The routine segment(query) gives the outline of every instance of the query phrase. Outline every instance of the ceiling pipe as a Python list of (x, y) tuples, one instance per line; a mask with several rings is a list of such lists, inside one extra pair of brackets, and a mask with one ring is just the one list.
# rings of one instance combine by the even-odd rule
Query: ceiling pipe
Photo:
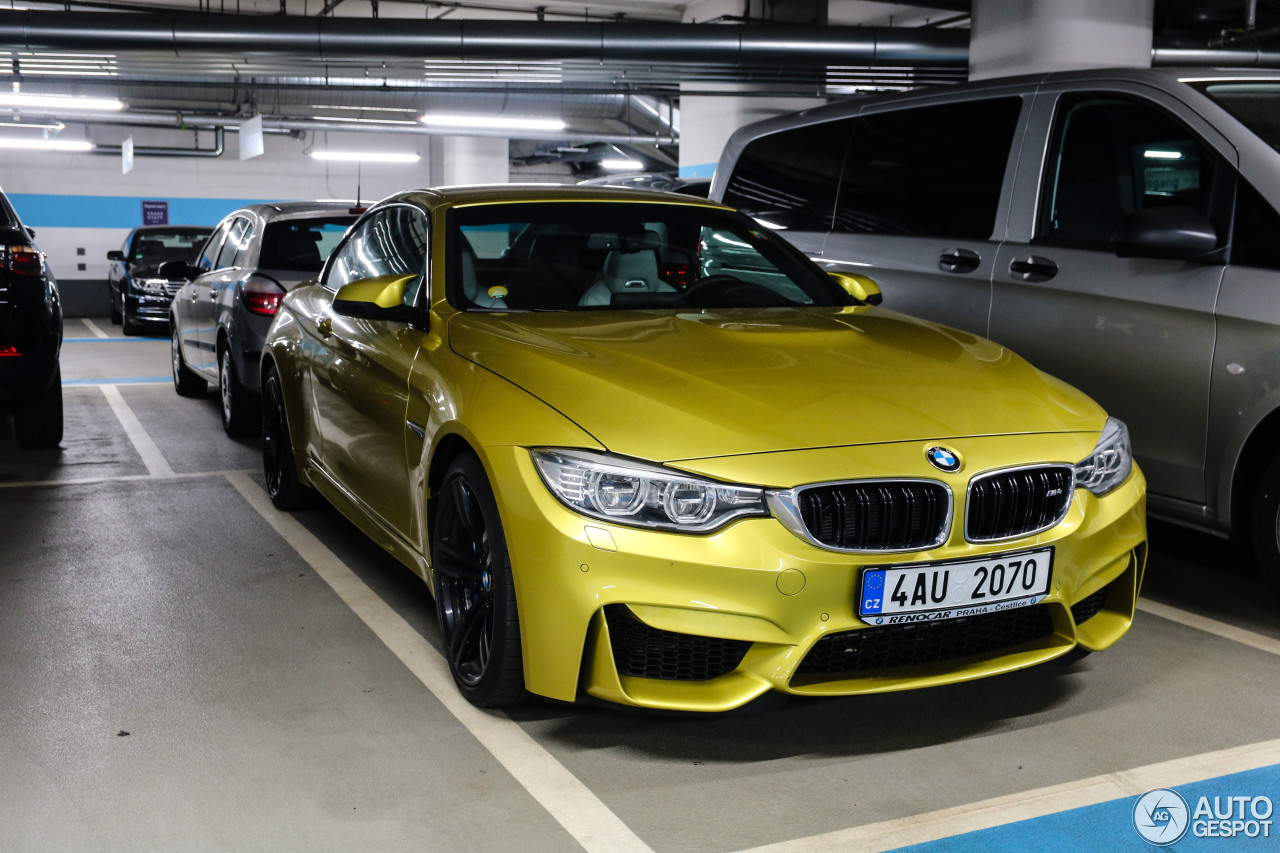
[[(213, 148), (202, 148), (197, 144), (194, 148), (168, 147), (134, 146), (133, 151), (135, 156), (179, 157), (196, 158), (219, 158), (224, 152), (224, 128), (218, 127), (213, 129), (215, 136), (215, 144)], [(95, 144), (89, 153), (104, 155), (122, 155), (123, 146)]]
[[(579, 142), (597, 142), (639, 145), (669, 145), (678, 143), (678, 137), (671, 134), (616, 134), (575, 131), (547, 131), (483, 129), (452, 129), (428, 126), (423, 124), (383, 124), (368, 122), (321, 121), (302, 118), (276, 118), (262, 116), (264, 132), (313, 131), (344, 131), (364, 133), (459, 136), (474, 136)], [(223, 129), (238, 132), (239, 127), (247, 119), (236, 116), (217, 116), (183, 113), (102, 112), (78, 111), (74, 114), (23, 108), (23, 116), (58, 118), (65, 122), (78, 122), (97, 125), (158, 127), (185, 129)]]
[(493, 20), (447, 20), (272, 17), (217, 14), (126, 14), (0, 10), (0, 45), (26, 50), (165, 51), (180, 55), (203, 52), (284, 53), (321, 57), (364, 57), (391, 54), (403, 58), (473, 60), (570, 60), (760, 64), (795, 66), (929, 64), (959, 66), (967, 65), (969, 34), (967, 30), (763, 25), (548, 23)]

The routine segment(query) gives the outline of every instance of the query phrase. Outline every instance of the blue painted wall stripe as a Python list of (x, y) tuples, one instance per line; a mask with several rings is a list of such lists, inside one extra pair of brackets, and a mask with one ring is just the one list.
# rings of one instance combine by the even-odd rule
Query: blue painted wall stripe
[(713, 178), (718, 163), (708, 163), (688, 166), (679, 166), (678, 176), (681, 178)]
[(214, 225), (230, 212), (245, 205), (282, 200), (136, 197), (12, 193), (7, 196), (24, 224), (32, 227), (133, 228), (142, 224), (142, 201), (167, 201), (169, 206), (169, 225)]

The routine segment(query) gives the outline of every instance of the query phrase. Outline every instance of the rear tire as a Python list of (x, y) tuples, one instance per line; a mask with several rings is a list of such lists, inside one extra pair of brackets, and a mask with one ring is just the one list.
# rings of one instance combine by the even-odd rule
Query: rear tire
[(432, 525), (432, 559), (435, 597), (445, 656), (459, 691), (474, 705), (487, 708), (523, 704), (531, 698), (524, 686), (522, 650), (513, 576), (502, 527), (492, 490), (480, 460), (469, 452), (456, 459), (447, 470), (442, 483)]
[(268, 495), (276, 509), (288, 511), (308, 508), (316, 503), (316, 493), (299, 479), (289, 431), (280, 377), (273, 364), (268, 370), (263, 385), (262, 416), (263, 458), (264, 474)]
[(202, 395), (206, 392), (208, 383), (186, 366), (181, 350), (181, 344), (176, 322), (171, 322), (171, 369), (175, 391), (181, 397), (197, 397)]
[(260, 431), (262, 424), (262, 414), (259, 400), (244, 385), (236, 375), (234, 364), (228, 345), (224, 342), (218, 351), (219, 380), (218, 384), (222, 425), (227, 435), (232, 437), (252, 435)]
[(58, 446), (62, 439), (64, 428), (60, 366), (55, 373), (52, 386), (39, 397), (24, 404), (15, 410), (13, 414), (16, 441), (20, 446), (34, 448), (46, 448)]
[(1264, 469), (1251, 505), (1250, 534), (1254, 556), (1263, 577), (1274, 590), (1280, 594), (1280, 455), (1276, 455)]

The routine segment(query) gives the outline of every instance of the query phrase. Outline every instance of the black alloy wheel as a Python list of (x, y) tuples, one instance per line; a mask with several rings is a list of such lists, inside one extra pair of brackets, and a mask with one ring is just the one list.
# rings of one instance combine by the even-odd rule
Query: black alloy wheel
[(186, 366), (181, 350), (181, 344), (176, 320), (172, 317), (170, 322), (171, 330), (171, 370), (175, 391), (179, 396), (188, 397), (197, 397), (203, 395), (207, 389), (207, 382)]
[(218, 384), (222, 425), (227, 435), (234, 437), (255, 434), (261, 427), (261, 414), (256, 399), (237, 377), (228, 344), (224, 342), (218, 349)]
[(264, 476), (269, 497), (276, 508), (287, 511), (307, 508), (315, 503), (315, 492), (299, 480), (289, 432), (280, 376), (273, 364), (267, 372), (263, 388), (262, 419), (263, 454)]
[(1265, 468), (1258, 485), (1251, 508), (1250, 531), (1254, 556), (1263, 577), (1276, 593), (1280, 593), (1280, 455), (1276, 455)]
[(479, 459), (467, 453), (451, 463), (441, 486), (431, 535), (437, 612), (447, 660), (458, 688), (469, 701), (480, 707), (510, 706), (527, 701), (514, 583), (506, 544), (493, 493)]

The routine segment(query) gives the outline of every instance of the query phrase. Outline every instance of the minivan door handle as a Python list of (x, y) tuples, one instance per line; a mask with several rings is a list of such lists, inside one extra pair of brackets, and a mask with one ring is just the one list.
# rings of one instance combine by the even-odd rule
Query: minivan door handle
[(945, 250), (939, 258), (939, 267), (945, 271), (955, 273), (967, 273), (977, 269), (981, 261), (979, 254), (972, 250), (961, 248)]
[(1039, 282), (1046, 281), (1054, 277), (1058, 271), (1058, 265), (1050, 259), (1039, 256), (1029, 256), (1024, 258), (1012, 260), (1008, 269), (1013, 276), (1027, 282)]

